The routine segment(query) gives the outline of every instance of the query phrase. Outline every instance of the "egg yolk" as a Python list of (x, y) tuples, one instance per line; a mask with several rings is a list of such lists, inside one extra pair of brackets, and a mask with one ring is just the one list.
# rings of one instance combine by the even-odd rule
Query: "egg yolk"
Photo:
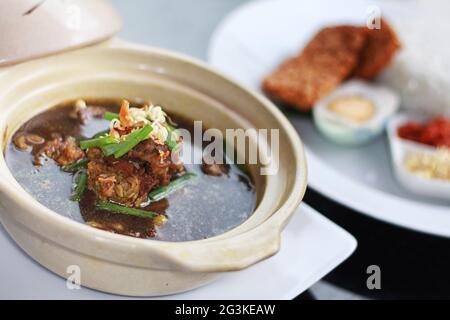
[(373, 103), (365, 98), (357, 96), (344, 96), (342, 97), (338, 97), (331, 101), (328, 106), (328, 109), (343, 118), (349, 121), (357, 123), (361, 123), (365, 122), (369, 120), (374, 116), (375, 112), (375, 107)]

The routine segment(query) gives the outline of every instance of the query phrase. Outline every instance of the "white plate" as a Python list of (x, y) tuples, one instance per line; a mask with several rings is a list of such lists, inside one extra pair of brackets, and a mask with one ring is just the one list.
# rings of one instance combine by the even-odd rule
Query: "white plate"
[[(281, 250), (277, 255), (243, 271), (226, 274), (213, 283), (203, 287), (186, 293), (164, 297), (161, 299), (292, 299), (318, 281), (347, 258), (356, 249), (356, 240), (347, 232), (319, 214), (303, 203), (283, 233)], [(65, 281), (52, 273), (48, 272), (22, 252), (7, 235), (0, 225), (0, 251), (2, 255), (2, 262), (0, 266), (0, 299), (117, 299), (123, 297), (106, 294), (85, 288), (78, 290), (67, 290)]]
[[(290, 118), (306, 145), (309, 168), (309, 185), (323, 194), (351, 208), (387, 222), (428, 233), (450, 237), (450, 201), (441, 201), (415, 195), (407, 191), (395, 180), (390, 163), (388, 142), (385, 136), (368, 145), (360, 147), (345, 147), (337, 146), (323, 139), (314, 127), (312, 120), (309, 116), (294, 113)], [(261, 79), (278, 65), (286, 58), (296, 54), (310, 38), (316, 30), (325, 25), (347, 22), (365, 24), (367, 9), (374, 1), (356, 0), (337, 1), (329, 0), (262, 0), (248, 3), (240, 7), (226, 17), (214, 33), (210, 43), (209, 58), (210, 63), (244, 85), (256, 90), (260, 90)], [(386, 17), (407, 17), (415, 11), (414, 1), (381, 1), (377, 3)]]

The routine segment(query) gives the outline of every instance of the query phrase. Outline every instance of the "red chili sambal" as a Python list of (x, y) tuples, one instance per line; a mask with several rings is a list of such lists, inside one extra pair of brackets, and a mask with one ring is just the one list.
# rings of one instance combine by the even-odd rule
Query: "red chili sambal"
[(412, 121), (406, 123), (399, 127), (397, 131), (398, 136), (405, 139), (437, 147), (450, 147), (450, 120), (444, 117), (436, 117), (427, 122), (423, 123)]

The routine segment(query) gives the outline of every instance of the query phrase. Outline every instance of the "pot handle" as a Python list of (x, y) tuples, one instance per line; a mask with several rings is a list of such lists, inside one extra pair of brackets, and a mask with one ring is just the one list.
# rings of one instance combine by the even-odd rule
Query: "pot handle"
[(270, 257), (277, 253), (280, 248), (280, 234), (283, 227), (267, 222), (250, 231), (227, 240), (223, 239), (197, 244), (192, 243), (184, 248), (171, 253), (175, 268), (193, 272), (221, 272), (236, 271), (244, 269), (260, 261)]

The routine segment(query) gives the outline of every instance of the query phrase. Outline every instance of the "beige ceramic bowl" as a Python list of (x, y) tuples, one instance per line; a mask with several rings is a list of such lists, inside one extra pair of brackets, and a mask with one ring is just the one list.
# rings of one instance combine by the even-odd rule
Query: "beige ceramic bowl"
[(0, 131), (4, 133), (1, 138), (3, 148), (14, 131), (29, 118), (60, 102), (79, 97), (121, 97), (151, 99), (156, 100), (173, 112), (195, 119), (202, 119), (208, 127), (224, 128), (278, 128), (280, 137), (279, 171), (277, 175), (262, 177), (253, 172), (257, 184), (258, 205), (254, 213), (245, 223), (226, 233), (206, 240), (176, 243), (137, 239), (98, 230), (74, 221), (48, 209), (34, 199), (16, 182), (5, 163), (3, 154), (0, 155), (0, 218), (7, 231), (22, 248), (37, 261), (62, 277), (68, 277), (67, 268), (72, 265), (81, 267), (81, 285), (112, 293), (137, 296), (162, 295), (184, 291), (206, 284), (223, 272), (240, 270), (275, 254), (280, 248), (280, 234), (303, 197), (306, 186), (306, 163), (301, 142), (296, 132), (279, 110), (266, 99), (248, 91), (199, 62), (184, 56), (157, 49), (134, 45), (113, 40), (106, 43), (0, 69)]

